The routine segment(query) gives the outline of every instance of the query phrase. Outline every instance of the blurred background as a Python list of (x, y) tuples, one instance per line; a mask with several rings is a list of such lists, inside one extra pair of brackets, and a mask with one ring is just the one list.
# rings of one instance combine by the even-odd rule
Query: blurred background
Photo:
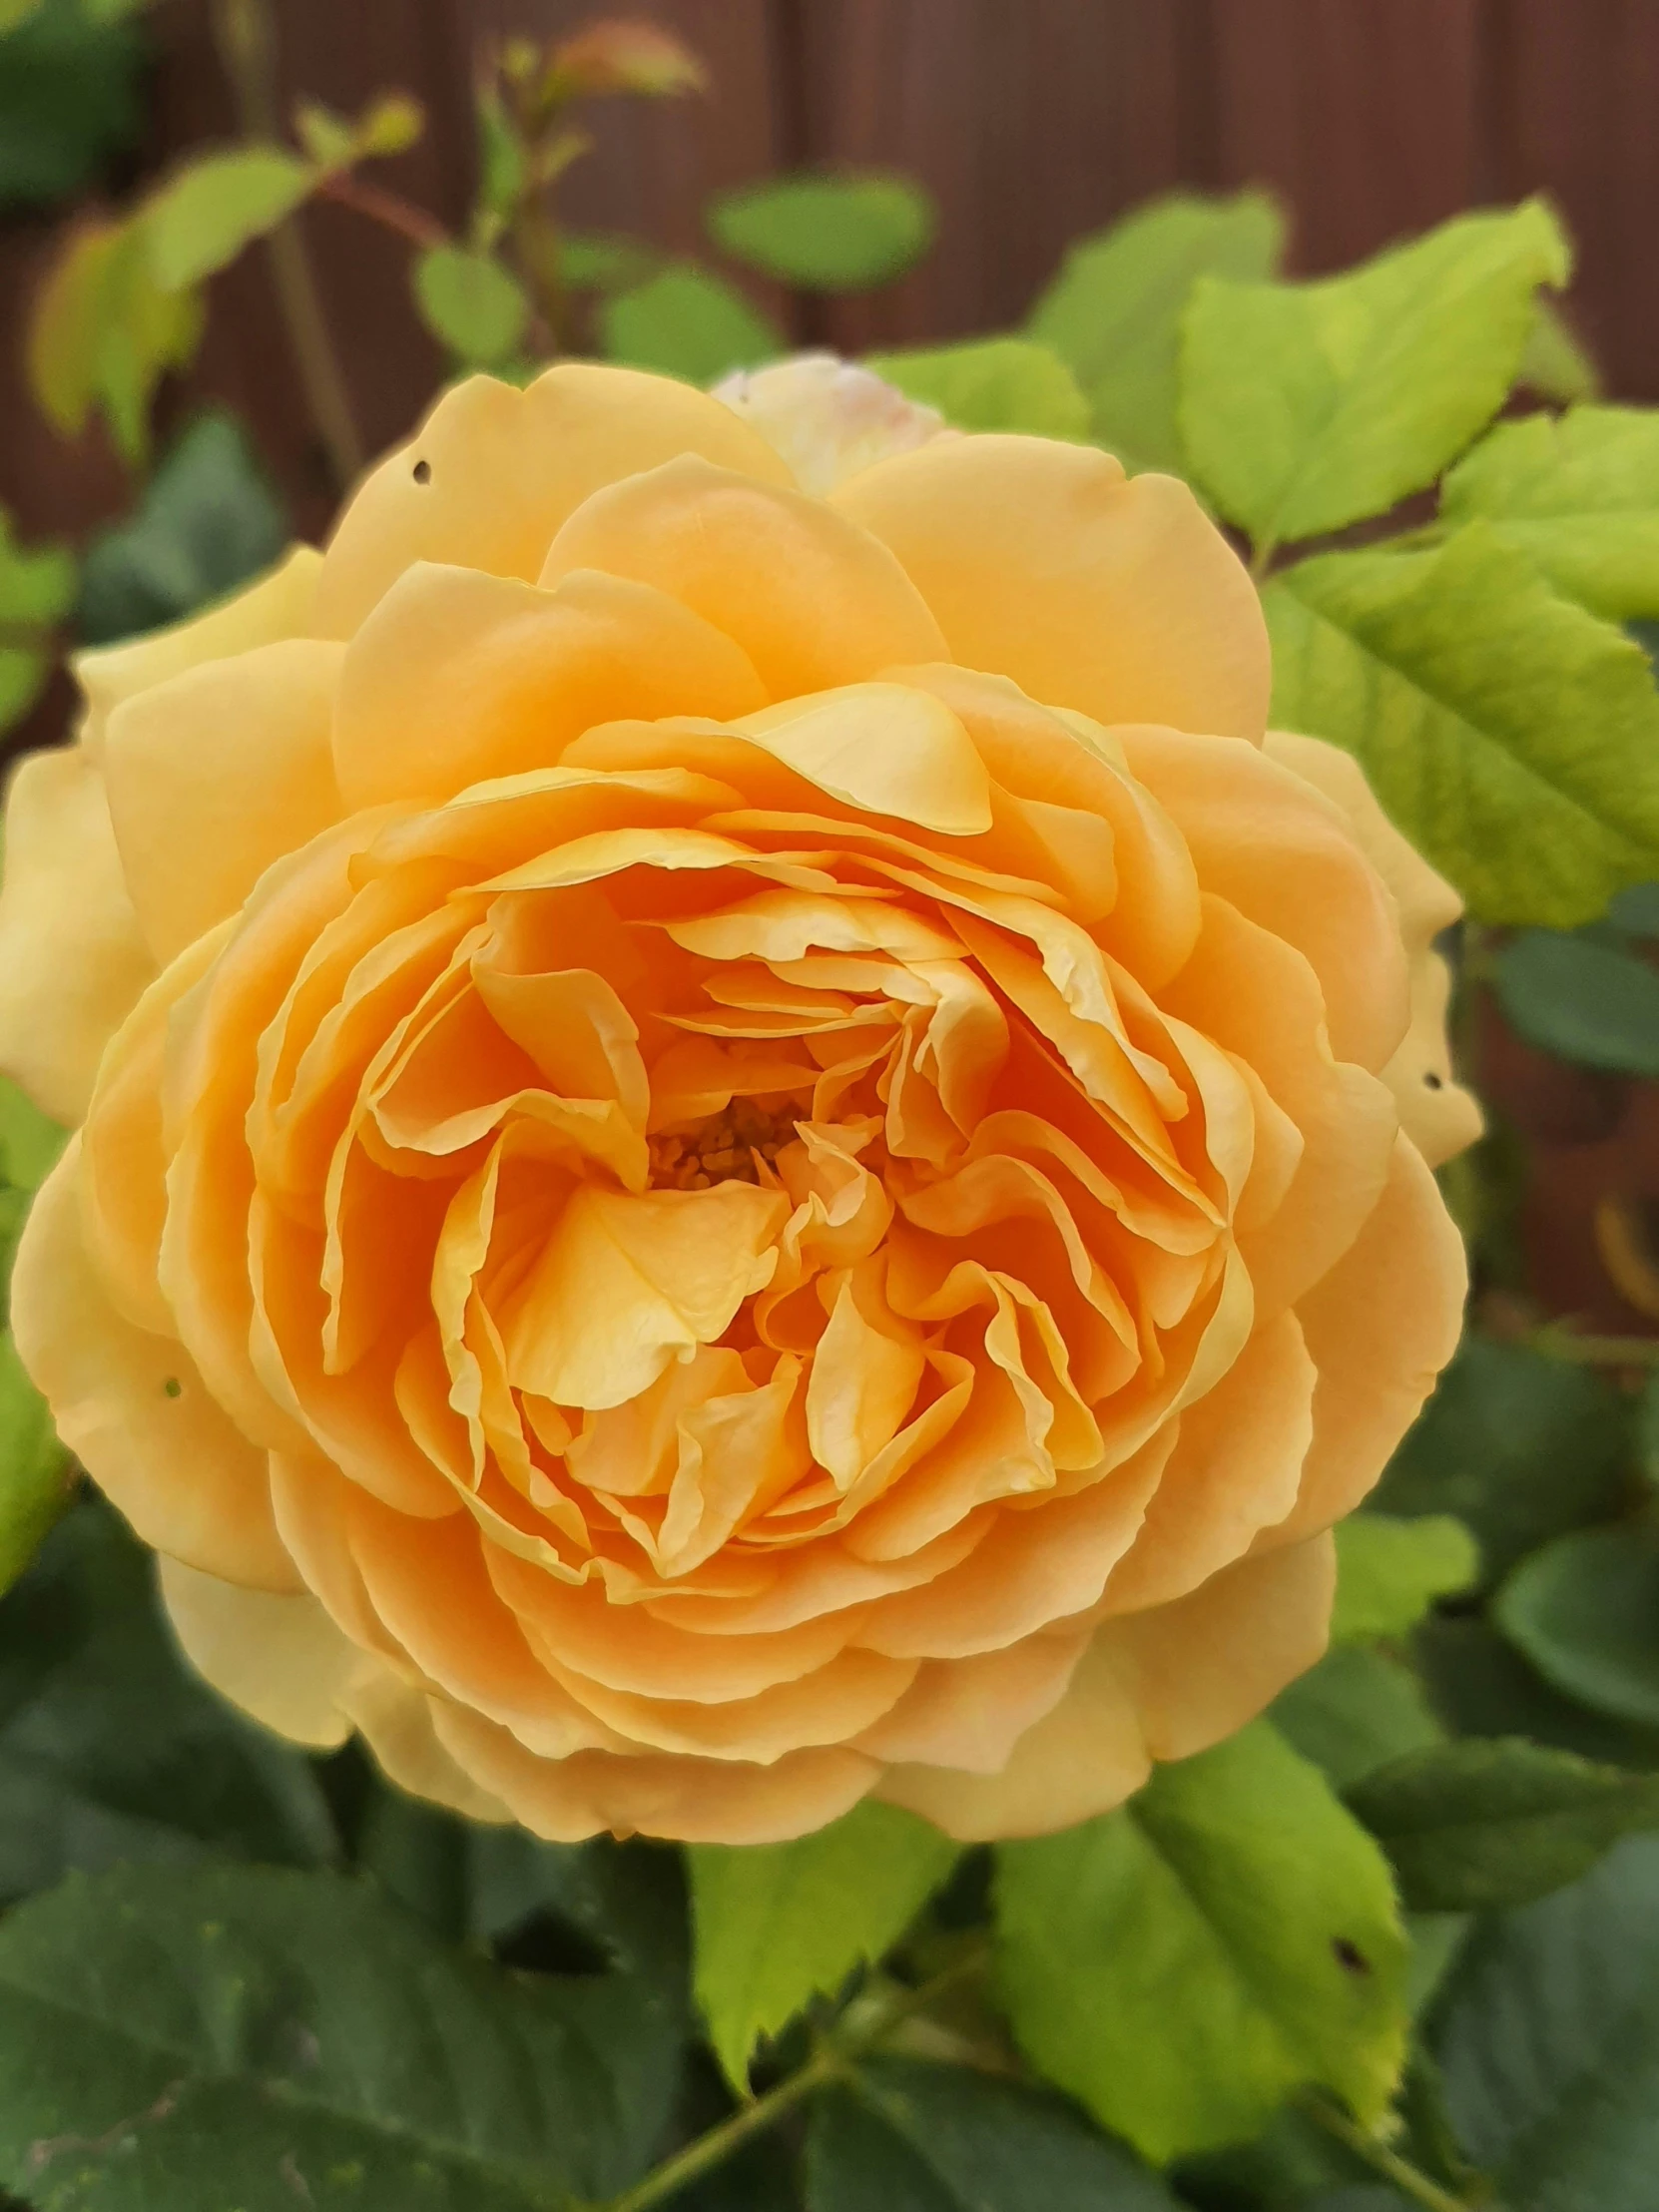
[[(1659, 277), (1651, 245), (1659, 174), (1659, 0), (639, 0), (619, 12), (673, 32), (706, 68), (694, 97), (597, 101), (582, 118), (592, 144), (559, 187), (562, 219), (595, 234), (628, 234), (669, 255), (694, 255), (744, 294), (788, 342), (857, 353), (1018, 325), (1071, 243), (1158, 194), (1267, 187), (1287, 214), (1292, 272), (1331, 272), (1466, 207), (1549, 194), (1580, 253), (1566, 314), (1612, 397), (1659, 401)], [(38, 0), (0, 40), (0, 497), (20, 542), (87, 541), (135, 504), (135, 475), (96, 416), (74, 437), (47, 428), (25, 373), (26, 325), (70, 222), (129, 205), (184, 159), (242, 130), (211, 0)], [(584, 0), (274, 0), (276, 112), (285, 121), (300, 94), (350, 115), (393, 86), (414, 94), (426, 116), (418, 142), (373, 168), (375, 186), (460, 236), (479, 200), (478, 58), (519, 35), (544, 48), (594, 16)], [(1545, 1059), (1508, 1035), (1486, 995), (1464, 1047), (1527, 1161), (1518, 1214), (1530, 1278), (1543, 1309), (1623, 1332), (1654, 1325), (1610, 1279), (1593, 1232), (1597, 1200), (1614, 1190), (1648, 1213), (1659, 1190), (1659, 1085)], [(938, 214), (931, 248), (894, 281), (852, 293), (793, 288), (721, 254), (704, 223), (710, 197), (780, 173), (837, 163), (900, 171), (924, 186)], [(154, 398), (158, 450), (211, 403), (242, 417), (280, 510), (303, 535), (325, 528), (338, 475), (306, 409), (264, 252), (248, 252), (212, 279), (201, 348)], [(411, 299), (409, 238), (355, 208), (313, 199), (298, 215), (362, 450), (371, 453), (405, 432), (453, 364)], [(6, 742), (8, 752), (61, 735), (71, 696), (61, 670)]]

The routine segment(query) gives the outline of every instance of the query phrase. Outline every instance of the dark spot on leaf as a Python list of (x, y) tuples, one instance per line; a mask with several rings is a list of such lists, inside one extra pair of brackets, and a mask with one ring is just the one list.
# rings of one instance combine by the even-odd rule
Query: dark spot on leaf
[(429, 483), (431, 479), (431, 464), (423, 458), (416, 461), (413, 467), (413, 478), (416, 483), (423, 486)]
[(1339, 1936), (1333, 1940), (1332, 1948), (1337, 1961), (1346, 1971), (1358, 1975), (1369, 1975), (1372, 1970), (1370, 1961), (1357, 1945), (1347, 1938)]
[(177, 1378), (169, 1377), (163, 1384), (165, 1395), (171, 1399), (176, 1399), (181, 1396), (183, 1386), (181, 1381)]
[(1443, 1080), (1437, 1072), (1429, 1071), (1424, 1074), (1423, 1080), (1425, 1087), (1431, 1090), (1438, 1090), (1443, 1087)]

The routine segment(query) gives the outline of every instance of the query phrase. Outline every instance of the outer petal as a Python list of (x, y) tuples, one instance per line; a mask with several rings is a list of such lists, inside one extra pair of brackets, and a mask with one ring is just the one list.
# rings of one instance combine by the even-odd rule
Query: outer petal
[(943, 657), (944, 642), (926, 605), (888, 548), (823, 503), (687, 456), (594, 494), (558, 531), (538, 581), (550, 587), (575, 570), (590, 568), (651, 585), (680, 601), (740, 643), (774, 700), (871, 678), (886, 667)]
[(382, 460), (354, 494), (327, 551), (316, 602), (318, 634), (348, 638), (404, 570), (418, 560), (453, 563), (527, 581), (534, 579), (558, 528), (585, 499), (605, 485), (690, 452), (766, 482), (789, 484), (789, 469), (770, 445), (721, 402), (684, 384), (620, 368), (562, 362), (523, 391), (479, 375), (444, 392), (411, 441)]
[(354, 1692), (385, 1671), (382, 1662), (346, 1640), (314, 1596), (250, 1590), (219, 1579), (164, 1555), (160, 1562), (161, 1589), (169, 1616), (188, 1659), (216, 1689), (247, 1713), (285, 1738), (319, 1749), (336, 1749), (351, 1732), (350, 1703)]
[(891, 547), (934, 613), (958, 662), (1011, 677), (1036, 699), (1111, 723), (1144, 721), (1260, 741), (1265, 726), (1270, 680), (1269, 648), (1257, 593), (1242, 565), (1183, 484), (1155, 474), (1126, 480), (1119, 463), (1097, 450), (1013, 435), (941, 440), (863, 471), (832, 493), (832, 503)]
[(165, 961), (239, 908), (262, 872), (340, 817), (330, 741), (333, 699), (343, 648), (323, 641), (294, 639), (252, 649), (236, 658), (209, 662), (143, 692), (113, 710), (105, 737), (105, 774), (117, 843), (144, 934), (158, 961)]
[(82, 749), (34, 754), (17, 765), (6, 805), (4, 877), (0, 887), (0, 1070), (13, 1077), (48, 1114), (70, 1126), (84, 1117), (104, 1049), (156, 971), (122, 873), (102, 775)]
[(60, 1434), (147, 1544), (215, 1575), (264, 1590), (292, 1591), (298, 1580), (273, 1521), (266, 1454), (244, 1438), (208, 1392), (183, 1347), (125, 1322), (110, 1303), (85, 1251), (79, 1208), (80, 1143), (72, 1143), (35, 1200), (18, 1253), (12, 1288), (12, 1324), (22, 1362), (51, 1406)]

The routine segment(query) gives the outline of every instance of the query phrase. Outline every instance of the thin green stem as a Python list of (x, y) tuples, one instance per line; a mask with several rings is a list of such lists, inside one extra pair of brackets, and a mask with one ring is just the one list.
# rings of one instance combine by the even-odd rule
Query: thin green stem
[(1533, 1334), (1530, 1340), (1533, 1349), (1549, 1357), (1575, 1365), (1620, 1367), (1659, 1366), (1659, 1338), (1582, 1334), (1556, 1326), (1546, 1326)]
[[(1301, 2100), (1301, 2110), (1367, 2165), (1427, 2212), (1469, 2212), (1470, 2199), (1449, 2192), (1323, 2097), (1311, 2095)], [(1487, 2199), (1485, 2212), (1500, 2212), (1500, 2208)]]
[[(268, 241), (276, 291), (308, 408), (325, 452), (336, 490), (343, 491), (362, 471), (364, 454), (343, 372), (325, 318), (313, 271), (296, 221), (291, 217), (276, 227)], [(237, 104), (244, 138), (257, 145), (281, 143), (275, 81), (276, 31), (270, 0), (213, 0), (212, 16), (216, 43)]]
[(849, 2067), (860, 2056), (880, 2045), (898, 2026), (952, 1985), (984, 1970), (989, 1948), (980, 1944), (927, 1981), (877, 2000), (852, 2028), (831, 2029), (809, 2060), (795, 2073), (734, 2113), (662, 2163), (632, 2189), (607, 2203), (602, 2212), (646, 2212), (725, 2160), (746, 2141), (772, 2127), (791, 2110)]

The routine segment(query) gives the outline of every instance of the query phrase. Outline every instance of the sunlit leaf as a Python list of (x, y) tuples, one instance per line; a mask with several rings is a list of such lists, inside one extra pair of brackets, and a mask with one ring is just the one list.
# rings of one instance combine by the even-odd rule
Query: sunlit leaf
[(314, 187), (315, 171), (310, 164), (276, 148), (251, 147), (195, 157), (145, 202), (139, 218), (158, 284), (170, 293), (183, 290), (230, 265), (253, 242), (267, 235), (295, 211)]
[(0, 1593), (9, 1588), (34, 1555), (68, 1498), (69, 1460), (57, 1438), (49, 1409), (25, 1373), (9, 1333), (0, 1333)]
[(785, 342), (772, 324), (735, 288), (709, 273), (688, 265), (676, 265), (603, 301), (598, 315), (603, 351), (609, 359), (707, 385), (736, 368), (753, 366), (783, 351)]
[(164, 373), (190, 360), (201, 337), (204, 310), (195, 292), (169, 292), (158, 283), (142, 232), (134, 224), (91, 221), (71, 233), (35, 300), (28, 335), (28, 363), (32, 390), (50, 421), (67, 435), (79, 435), (96, 406), (105, 414), (118, 447), (131, 462), (141, 461), (149, 451), (149, 403)]
[(74, 604), (77, 566), (66, 548), (51, 546), (26, 550), (16, 544), (10, 516), (0, 507), (0, 733), (13, 724), (31, 707), (52, 667), (51, 631)]
[(1338, 1591), (1332, 1626), (1332, 1642), (1344, 1643), (1402, 1637), (1413, 1627), (1436, 1599), (1465, 1589), (1479, 1577), (1479, 1548), (1463, 1523), (1443, 1514), (1403, 1520), (1373, 1511), (1353, 1515), (1336, 1529), (1339, 1567)]
[(912, 398), (937, 409), (949, 423), (966, 430), (1017, 432), (1074, 440), (1088, 436), (1089, 406), (1065, 362), (1045, 345), (1015, 337), (994, 337), (947, 346), (872, 354), (863, 364)]
[(416, 301), (429, 328), (462, 361), (484, 365), (510, 356), (517, 351), (529, 322), (531, 305), (521, 283), (504, 265), (491, 256), (448, 244), (427, 249), (414, 264), (413, 279)]
[(1593, 356), (1552, 298), (1542, 294), (1536, 302), (1534, 318), (1517, 372), (1517, 383), (1541, 397), (1565, 405), (1601, 397), (1603, 378)]
[(931, 243), (937, 218), (923, 189), (907, 178), (872, 172), (819, 173), (803, 172), (717, 194), (706, 211), (710, 235), (725, 253), (775, 278), (801, 288), (830, 291), (863, 290), (892, 280), (919, 260)]

